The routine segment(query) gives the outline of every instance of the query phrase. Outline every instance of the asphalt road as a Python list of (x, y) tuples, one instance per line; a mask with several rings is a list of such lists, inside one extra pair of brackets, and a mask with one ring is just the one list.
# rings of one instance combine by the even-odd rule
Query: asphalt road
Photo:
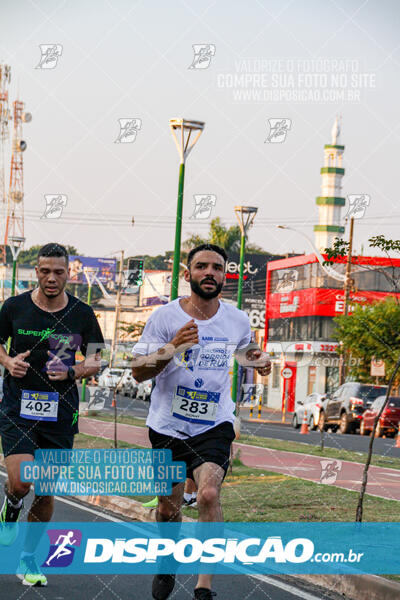
[[(88, 600), (141, 600), (152, 599), (151, 590), (152, 576), (138, 575), (129, 576), (125, 575), (49, 575), (47, 588), (30, 588), (22, 585), (16, 575), (9, 575), (0, 575), (0, 600), (80, 600), (84, 598)], [(245, 599), (250, 600), (319, 600), (323, 597), (332, 600), (340, 600), (341, 596), (332, 592), (324, 593), (321, 589), (291, 577), (251, 576), (219, 576), (215, 577), (213, 586), (218, 595), (217, 600)], [(98, 522), (100, 531), (102, 521), (121, 521), (120, 517), (70, 499), (56, 497), (53, 522)], [(171, 600), (191, 600), (196, 580), (195, 576), (178, 575), (176, 587), (170, 597)], [(29, 507), (33, 495), (31, 491), (24, 505)], [(4, 470), (0, 469), (0, 482), (3, 483), (5, 476)], [(26, 520), (26, 508), (21, 519)]]
[[(283, 425), (278, 422), (272, 424), (249, 422), (242, 419), (241, 428), (241, 433), (246, 434), (283, 440), (307, 443), (313, 445), (320, 445), (321, 435), (319, 431), (312, 431), (307, 435), (303, 435), (292, 427)], [(367, 452), (370, 438), (367, 436), (361, 436), (358, 434), (351, 434), (329, 433), (325, 432), (324, 437), (324, 442), (326, 447), (365, 453)], [(118, 414), (123, 414), (143, 418), (147, 416), (149, 403), (141, 400), (137, 400), (122, 396), (118, 396), (117, 400)], [(382, 455), (400, 458), (400, 448), (395, 448), (395, 440), (391, 438), (377, 438), (374, 442), (374, 453)], [(104, 412), (113, 414), (114, 409), (111, 406), (111, 402), (107, 402), (104, 408)], [(247, 415), (248, 411), (245, 412), (244, 419)]]

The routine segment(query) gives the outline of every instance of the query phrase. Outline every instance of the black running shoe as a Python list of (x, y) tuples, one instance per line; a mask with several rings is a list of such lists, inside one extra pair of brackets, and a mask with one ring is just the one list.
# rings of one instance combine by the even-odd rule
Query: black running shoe
[(0, 512), (0, 522), (17, 522), (24, 505), (22, 500), (21, 506), (18, 508), (13, 507), (8, 500), (6, 495), (4, 499), (3, 505)]
[(196, 588), (194, 591), (194, 595), (193, 600), (210, 600), (217, 595), (216, 592), (211, 591), (210, 589), (204, 588)]
[(192, 498), (189, 500), (183, 500), (182, 505), (183, 508), (189, 507), (193, 508), (197, 508), (197, 500), (196, 498)]
[(23, 506), (23, 500), (20, 508), (15, 508), (7, 501), (7, 497), (5, 497), (3, 505), (0, 512), (0, 545), (9, 546), (13, 544), (19, 533), (19, 527), (18, 522)]
[(155, 600), (166, 600), (174, 588), (175, 584), (175, 575), (163, 574), (159, 574), (154, 576), (152, 587), (152, 595)]

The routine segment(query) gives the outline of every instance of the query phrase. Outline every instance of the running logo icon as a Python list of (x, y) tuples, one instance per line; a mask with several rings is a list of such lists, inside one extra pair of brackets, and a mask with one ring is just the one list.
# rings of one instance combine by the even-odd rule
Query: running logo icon
[(335, 483), (338, 476), (341, 470), (342, 466), (342, 460), (320, 460), (321, 469), (321, 473), (319, 483), (324, 484), (331, 484)]
[(199, 195), (194, 195), (195, 205), (193, 214), (190, 217), (190, 219), (207, 219), (210, 217), (212, 209), (216, 204), (216, 196), (212, 194), (203, 194)]
[(212, 57), (215, 56), (216, 48), (215, 44), (195, 44), (191, 47), (193, 47), (194, 55), (193, 60), (188, 69), (207, 69), (211, 62)]
[(348, 196), (349, 202), (348, 211), (344, 218), (345, 219), (352, 217), (352, 218), (357, 219), (363, 218), (367, 208), (370, 203), (370, 196), (367, 194), (352, 194)]
[(50, 546), (47, 558), (41, 566), (44, 567), (67, 567), (72, 563), (74, 556), (75, 548), (80, 546), (82, 538), (82, 534), (80, 530), (70, 529), (52, 529), (47, 531), (50, 541)]
[(41, 53), (41, 57), (39, 63), (36, 67), (36, 69), (54, 69), (57, 65), (59, 57), (62, 56), (63, 46), (59, 44), (40, 44), (39, 46)]
[(142, 125), (142, 120), (139, 118), (123, 118), (118, 120), (120, 128), (120, 131), (117, 138), (114, 143), (132, 143), (136, 140), (137, 132), (141, 129)]
[(288, 132), (291, 128), (292, 123), (291, 119), (285, 118), (272, 118), (268, 120), (270, 130), (269, 134), (264, 143), (281, 143), (285, 141)]
[(67, 196), (62, 194), (47, 194), (43, 197), (45, 197), (46, 206), (43, 214), (41, 218), (53, 219), (57, 219), (61, 217), (64, 208), (67, 204)]

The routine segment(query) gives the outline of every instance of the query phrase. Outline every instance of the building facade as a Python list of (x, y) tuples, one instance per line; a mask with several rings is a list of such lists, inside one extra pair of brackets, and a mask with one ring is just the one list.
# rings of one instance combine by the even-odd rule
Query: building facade
[[(314, 254), (310, 254), (269, 262), (267, 267), (265, 326), (263, 348), (272, 354), (273, 369), (268, 381), (267, 402), (269, 406), (291, 412), (299, 399), (304, 400), (307, 395), (314, 392), (321, 393), (331, 392), (339, 383), (339, 356), (337, 352), (338, 345), (334, 336), (334, 317), (344, 314), (344, 295), (343, 284), (325, 273)], [(400, 259), (361, 257), (353, 257), (352, 274), (353, 284), (350, 296), (349, 312), (354, 304), (368, 304), (383, 300), (388, 296), (400, 296), (394, 292), (393, 281), (400, 281)], [(345, 259), (335, 261), (334, 270), (344, 273)]]

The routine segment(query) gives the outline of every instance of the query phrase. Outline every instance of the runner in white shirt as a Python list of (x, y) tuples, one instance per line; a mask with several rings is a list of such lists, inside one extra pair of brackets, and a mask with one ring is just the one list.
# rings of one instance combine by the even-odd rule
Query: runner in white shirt
[[(261, 375), (268, 375), (272, 367), (266, 355), (250, 344), (251, 334), (247, 313), (217, 299), (225, 282), (225, 267), (227, 256), (223, 249), (212, 244), (204, 244), (191, 250), (188, 256), (188, 269), (183, 276), (191, 285), (191, 296), (178, 299), (156, 310), (148, 319), (140, 341), (134, 346), (133, 375), (138, 382), (155, 377), (156, 383), (152, 393), (148, 418), (149, 436), (153, 448), (170, 448), (174, 461), (186, 461), (187, 475), (194, 480), (198, 488), (197, 501), (200, 521), (223, 522), (220, 500), (220, 489), (229, 464), (230, 448), (235, 436), (233, 427), (234, 417), (234, 404), (231, 398), (229, 370), (232, 354), (243, 364), (254, 366)], [(171, 496), (160, 496), (156, 513), (157, 522), (181, 521), (181, 508), (184, 483), (174, 485)], [(172, 591), (175, 583), (175, 575), (155, 575), (152, 592), (154, 600), (165, 600)], [(194, 600), (210, 600), (215, 594), (211, 590), (211, 575), (201, 574), (194, 592)]]

